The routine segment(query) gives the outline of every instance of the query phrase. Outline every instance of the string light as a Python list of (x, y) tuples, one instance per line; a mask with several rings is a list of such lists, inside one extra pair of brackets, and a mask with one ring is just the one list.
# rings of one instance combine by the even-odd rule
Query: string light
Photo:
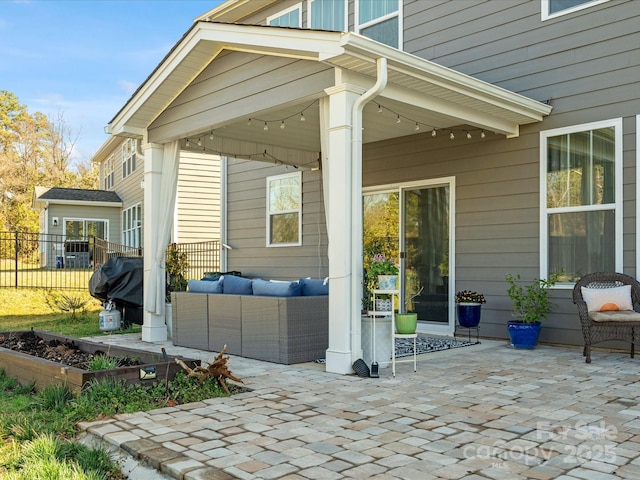
[[(469, 141), (473, 138), (472, 132), (468, 130), (446, 128), (427, 124), (405, 116), (377, 102), (377, 113), (383, 113), (387, 111), (395, 115), (396, 119), (395, 124), (401, 124), (403, 119), (413, 123), (414, 125), (414, 131), (419, 132), (424, 126), (427, 130), (431, 130), (431, 136), (435, 138), (439, 130), (448, 131), (450, 140), (455, 140), (455, 132), (464, 134)], [(318, 100), (315, 100), (301, 110), (295, 113), (282, 118), (272, 119), (269, 120), (256, 118), (248, 118), (246, 125), (251, 126), (254, 120), (263, 124), (263, 130), (268, 132), (270, 123), (278, 123), (281, 129), (286, 129), (286, 121), (292, 118), (298, 117), (300, 122), (306, 122), (305, 111), (318, 102)], [(480, 130), (479, 139), (485, 139), (486, 137), (484, 130)], [(213, 129), (208, 137), (213, 141), (214, 133)], [(198, 146), (202, 146), (201, 139), (198, 139)]]
[[(403, 119), (404, 119), (414, 123), (414, 131), (420, 131), (422, 126), (426, 127), (427, 129), (431, 129), (431, 136), (436, 138), (438, 130), (445, 130), (443, 128), (427, 124), (405, 116), (379, 103), (376, 103), (378, 113), (382, 113), (386, 110), (396, 116), (396, 124), (401, 124)], [(446, 130), (449, 131), (449, 137), (451, 140), (455, 139), (455, 132), (463, 132), (468, 140), (474, 138), (470, 130), (456, 130), (447, 128)], [(482, 130), (479, 136), (483, 140), (486, 136), (483, 130)]]
[[(255, 153), (246, 153), (238, 154), (209, 148), (205, 145), (203, 145), (198, 148), (203, 152), (232, 158), (234, 162), (239, 158), (251, 160), (252, 159), (269, 162), (277, 166), (285, 166), (285, 170), (292, 166), (295, 170), (301, 167), (313, 170), (318, 170), (319, 159), (315, 159), (314, 161), (300, 165), (286, 162), (269, 153), (266, 149), (263, 151)], [(196, 148), (196, 142), (186, 137), (184, 146)]]

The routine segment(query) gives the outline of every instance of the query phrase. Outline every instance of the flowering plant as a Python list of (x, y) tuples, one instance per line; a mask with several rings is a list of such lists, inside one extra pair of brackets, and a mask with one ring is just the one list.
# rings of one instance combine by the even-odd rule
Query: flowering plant
[(484, 295), (474, 291), (465, 290), (459, 292), (455, 295), (454, 299), (456, 303), (477, 303), (482, 304), (486, 303), (486, 299), (485, 299)]
[(396, 264), (392, 261), (386, 258), (384, 254), (376, 254), (373, 258), (370, 266), (367, 272), (368, 275), (375, 277), (379, 275), (398, 275), (398, 268)]

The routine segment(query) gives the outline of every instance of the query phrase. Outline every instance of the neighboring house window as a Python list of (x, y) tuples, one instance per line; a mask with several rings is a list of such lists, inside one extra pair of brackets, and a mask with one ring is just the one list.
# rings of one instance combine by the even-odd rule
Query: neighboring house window
[(347, 26), (346, 22), (347, 14), (347, 0), (311, 0), (309, 11), (308, 13), (309, 17), (308, 24), (311, 29), (315, 29), (337, 31), (347, 31)]
[(123, 227), (122, 236), (122, 240), (123, 244), (132, 247), (141, 247), (142, 219), (142, 208), (140, 203), (139, 203), (129, 208), (124, 210), (122, 214), (122, 223)]
[(123, 179), (135, 171), (136, 167), (136, 139), (127, 139), (122, 146), (122, 177)]
[(357, 24), (358, 33), (369, 38), (396, 48), (400, 48), (401, 43), (400, 36), (402, 29), (400, 23), (401, 19), (400, 10), (400, 4), (399, 0), (357, 0), (356, 5)]
[(90, 236), (94, 236), (103, 239), (108, 239), (108, 220), (94, 219), (66, 218), (64, 223), (66, 240), (86, 240)]
[(571, 13), (602, 3), (609, 1), (610, 0), (541, 0), (541, 12), (542, 20), (544, 20)]
[(622, 263), (622, 119), (611, 120), (541, 132), (541, 275), (545, 278), (550, 274), (563, 270), (568, 280), (573, 282), (588, 273), (602, 271), (621, 271)]
[(300, 245), (302, 241), (301, 224), (301, 191), (302, 180), (301, 171), (296, 173), (267, 177), (267, 246), (277, 246)]
[(115, 156), (111, 155), (105, 162), (103, 165), (104, 171), (103, 169), (104, 189), (108, 190), (114, 187), (114, 181), (115, 173), (114, 175), (115, 165)]
[(267, 18), (267, 24), (269, 25), (285, 27), (293, 27), (300, 28), (302, 21), (302, 8), (301, 4), (297, 4), (287, 9)]

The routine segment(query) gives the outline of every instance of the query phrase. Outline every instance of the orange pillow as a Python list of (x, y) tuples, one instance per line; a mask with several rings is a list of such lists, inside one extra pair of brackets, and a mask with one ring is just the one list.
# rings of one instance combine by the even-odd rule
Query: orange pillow
[(606, 304), (602, 305), (599, 311), (601, 312), (612, 311), (619, 311), (620, 309), (618, 305), (614, 303), (604, 303)]

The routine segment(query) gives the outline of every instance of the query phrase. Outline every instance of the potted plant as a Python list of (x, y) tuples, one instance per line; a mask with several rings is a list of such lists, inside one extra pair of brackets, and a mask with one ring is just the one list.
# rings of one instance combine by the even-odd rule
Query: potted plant
[(374, 282), (377, 281), (379, 290), (395, 290), (397, 285), (398, 268), (395, 262), (389, 259), (388, 260), (384, 254), (376, 254), (373, 258), (370, 266), (367, 272), (367, 279)]
[[(370, 265), (366, 273), (366, 281), (371, 290), (375, 289), (375, 284), (379, 290), (396, 290), (397, 284), (398, 266), (391, 260), (386, 258), (385, 254), (376, 254), (373, 258)], [(377, 296), (376, 301), (377, 305), (373, 305), (376, 311), (387, 311), (392, 309), (391, 300), (390, 296)]]
[(549, 299), (549, 289), (557, 283), (562, 272), (550, 275), (548, 279), (535, 278), (530, 284), (524, 286), (517, 283), (521, 278), (518, 273), (515, 277), (508, 273), (505, 278), (509, 286), (507, 292), (513, 303), (513, 315), (519, 319), (508, 322), (508, 330), (513, 348), (532, 349), (537, 345), (541, 327), (541, 322), (552, 309), (552, 304)]
[(417, 292), (409, 297), (405, 302), (405, 309), (399, 312), (395, 315), (396, 331), (397, 334), (415, 334), (417, 327), (417, 313), (413, 311), (413, 300), (422, 292), (423, 288), (422, 286)]
[(461, 327), (468, 328), (473, 328), (477, 327), (480, 321), (481, 311), (481, 307), (486, 301), (484, 295), (475, 291), (464, 290), (457, 293), (454, 297), (458, 321)]
[(171, 292), (184, 291), (187, 289), (187, 275), (189, 267), (188, 257), (186, 252), (180, 251), (177, 245), (174, 243), (167, 248), (166, 255), (165, 266), (167, 277), (166, 300), (169, 304), (171, 300)]

